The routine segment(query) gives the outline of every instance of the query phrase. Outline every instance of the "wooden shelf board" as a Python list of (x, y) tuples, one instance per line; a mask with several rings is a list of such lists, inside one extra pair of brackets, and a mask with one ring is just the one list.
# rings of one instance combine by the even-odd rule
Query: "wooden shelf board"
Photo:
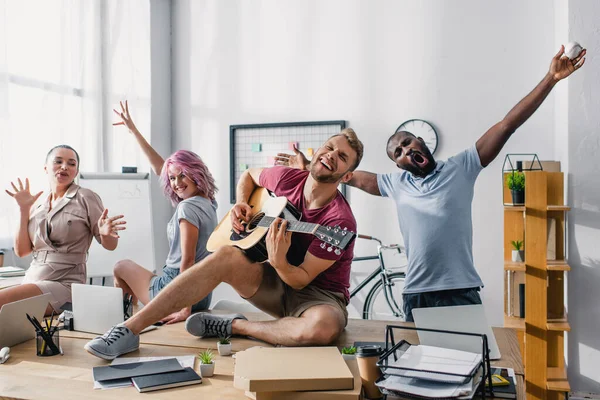
[(570, 325), (566, 319), (567, 318), (563, 318), (559, 319), (549, 319), (546, 324), (547, 330), (554, 331), (569, 331), (571, 330)]
[(526, 207), (522, 205), (515, 206), (513, 205), (507, 205), (505, 204), (504, 206), (504, 210), (507, 211), (523, 212), (526, 211)]
[(523, 331), (525, 330), (525, 319), (523, 318), (506, 316), (505, 314), (504, 319), (504, 327), (511, 328), (516, 330)]
[(546, 269), (549, 271), (570, 271), (571, 267), (567, 264), (566, 260), (547, 260), (546, 265)]
[(567, 206), (555, 205), (548, 205), (547, 207), (547, 211), (569, 211), (571, 208)]
[(559, 367), (549, 367), (547, 370), (547, 380), (546, 385), (547, 389), (551, 391), (566, 392), (570, 392), (570, 386), (567, 378), (566, 369)]
[(504, 270), (511, 271), (526, 271), (526, 267), (524, 262), (519, 262), (505, 261), (504, 264)]

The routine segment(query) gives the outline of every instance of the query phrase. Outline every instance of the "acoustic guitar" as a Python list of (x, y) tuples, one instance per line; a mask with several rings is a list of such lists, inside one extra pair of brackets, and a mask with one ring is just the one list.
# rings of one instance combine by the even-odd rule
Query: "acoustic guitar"
[(254, 212), (252, 217), (245, 227), (244, 231), (239, 234), (234, 231), (231, 223), (230, 210), (215, 228), (207, 243), (207, 251), (214, 252), (223, 246), (235, 246), (243, 250), (249, 258), (256, 262), (261, 262), (266, 260), (268, 256), (264, 238), (271, 224), (275, 218), (280, 217), (288, 221), (287, 231), (313, 235), (322, 241), (320, 247), (338, 255), (355, 238), (355, 233), (339, 226), (330, 227), (317, 224), (299, 221), (301, 214), (285, 197), (273, 197), (266, 188), (257, 188), (253, 192), (248, 203)]

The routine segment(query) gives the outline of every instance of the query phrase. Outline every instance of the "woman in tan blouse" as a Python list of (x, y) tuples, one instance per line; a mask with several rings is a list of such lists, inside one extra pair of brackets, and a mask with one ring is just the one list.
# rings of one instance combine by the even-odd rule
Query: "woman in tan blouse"
[(101, 200), (97, 194), (74, 183), (79, 169), (79, 156), (74, 149), (66, 145), (60, 145), (51, 149), (46, 158), (45, 170), (50, 184), (50, 192), (42, 203), (33, 207), (43, 192), (31, 195), (28, 178), (24, 184), (18, 178), (18, 187), (11, 182), (13, 192), (6, 190), (8, 194), (16, 200), (20, 209), (20, 221), (15, 240), (14, 249), (16, 256), (23, 257), (33, 253), (33, 260), (21, 285), (0, 291), (0, 307), (4, 304), (47, 293), (51, 295), (50, 305), (46, 311), (49, 315), (53, 310), (59, 312), (64, 303), (71, 301), (71, 283), (85, 283), (86, 275), (86, 258), (93, 236), (106, 250), (113, 250), (117, 247), (119, 231), (125, 229), (122, 215), (108, 217), (108, 210), (103, 208)]

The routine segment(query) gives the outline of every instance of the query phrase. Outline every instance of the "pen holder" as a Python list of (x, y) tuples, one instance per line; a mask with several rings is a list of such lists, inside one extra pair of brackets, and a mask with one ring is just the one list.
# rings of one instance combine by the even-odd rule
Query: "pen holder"
[[(52, 335), (50, 333), (44, 332), (44, 336), (40, 332), (36, 332), (36, 355), (41, 357), (50, 356), (61, 354), (60, 347), (59, 335), (59, 331), (55, 330)], [(52, 344), (48, 343), (50, 340)]]

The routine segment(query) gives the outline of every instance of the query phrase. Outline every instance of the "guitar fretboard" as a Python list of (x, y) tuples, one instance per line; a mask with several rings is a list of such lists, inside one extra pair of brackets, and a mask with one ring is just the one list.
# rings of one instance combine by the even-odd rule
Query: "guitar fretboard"
[[(287, 229), (288, 231), (304, 233), (314, 234), (319, 226), (320, 225), (312, 223), (297, 221), (293, 221), (287, 220), (288, 224)], [(257, 226), (264, 227), (269, 227), (276, 217), (272, 217), (264, 216), (260, 221)]]

